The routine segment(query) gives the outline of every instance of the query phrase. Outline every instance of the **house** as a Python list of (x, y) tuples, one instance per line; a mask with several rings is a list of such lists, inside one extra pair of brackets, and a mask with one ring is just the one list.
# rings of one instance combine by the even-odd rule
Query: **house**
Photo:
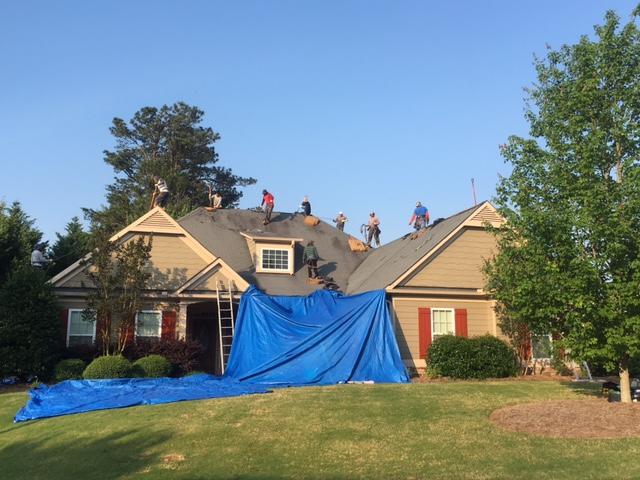
[[(150, 287), (143, 297), (144, 309), (137, 314), (135, 332), (137, 338), (188, 338), (198, 340), (204, 347), (203, 368), (216, 373), (223, 373), (233, 339), (234, 319), (242, 293), (252, 284), (270, 295), (306, 295), (323, 286), (308, 282), (306, 268), (302, 262), (302, 248), (312, 239), (320, 253), (319, 272), (322, 277), (330, 277), (333, 285), (349, 295), (376, 289), (385, 289), (394, 318), (396, 334), (402, 358), (411, 367), (424, 367), (424, 352), (431, 341), (439, 335), (450, 333), (461, 335), (499, 334), (492, 301), (483, 290), (482, 263), (495, 250), (495, 240), (485, 229), (485, 221), (497, 227), (503, 220), (489, 202), (484, 203), (449, 217), (416, 234), (408, 235), (367, 253), (351, 250), (348, 235), (323, 222), (313, 226), (306, 224), (301, 214), (277, 213), (266, 227), (262, 223), (262, 215), (255, 211), (223, 209), (210, 212), (202, 207), (176, 221), (158, 207), (153, 209), (112, 237), (112, 241), (123, 242), (142, 236), (154, 236), (149, 267), (151, 275)], [(62, 307), (61, 318), (67, 346), (93, 342), (96, 338), (95, 324), (81, 320), (91, 286), (83, 262), (78, 261), (51, 280)]]

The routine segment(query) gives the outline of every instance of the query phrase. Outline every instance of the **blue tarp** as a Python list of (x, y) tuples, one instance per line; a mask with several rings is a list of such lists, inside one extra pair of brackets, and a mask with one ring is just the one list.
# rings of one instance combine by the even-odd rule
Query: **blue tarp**
[(391, 383), (408, 382), (409, 378), (400, 356), (387, 305), (384, 290), (373, 291), (351, 296), (320, 289), (307, 297), (285, 296), (268, 296), (252, 286), (242, 297), (233, 345), (226, 374), (238, 380), (256, 382), (271, 386), (325, 385), (351, 381), (369, 381)]
[(20, 410), (13, 420), (16, 422), (98, 410), (120, 408), (141, 405), (161, 404), (181, 401), (228, 397), (259, 393), (268, 393), (268, 389), (258, 384), (242, 383), (230, 378), (216, 377), (206, 374), (198, 374), (180, 378), (89, 380), (69, 380), (50, 386), (42, 385), (30, 391), (30, 399), (25, 407)]
[(352, 296), (322, 290), (305, 297), (269, 296), (262, 293), (253, 286), (241, 298), (232, 350), (225, 376), (219, 378), (204, 374), (181, 378), (64, 381), (50, 387), (44, 385), (32, 390), (27, 404), (15, 417), (15, 422), (41, 418), (105, 409), (211, 398), (217, 398), (267, 392), (274, 387), (334, 384), (344, 382), (372, 381), (378, 383), (404, 383), (410, 380), (400, 357), (387, 306), (384, 291), (374, 291)]

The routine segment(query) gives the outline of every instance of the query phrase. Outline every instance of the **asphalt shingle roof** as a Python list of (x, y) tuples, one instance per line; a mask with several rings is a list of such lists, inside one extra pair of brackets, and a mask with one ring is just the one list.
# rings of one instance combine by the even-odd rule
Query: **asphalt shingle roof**
[(295, 247), (294, 275), (275, 273), (256, 273), (246, 240), (240, 232), (255, 237), (302, 238), (306, 242), (313, 240), (320, 256), (318, 264), (320, 276), (331, 278), (345, 292), (349, 277), (368, 254), (350, 251), (348, 243), (349, 236), (323, 221), (314, 227), (304, 225), (304, 218), (301, 214), (281, 213), (274, 212), (271, 223), (265, 226), (262, 224), (263, 214), (257, 211), (233, 209), (223, 209), (212, 212), (199, 208), (178, 220), (179, 224), (189, 232), (194, 238), (215, 255), (222, 258), (228, 265), (248, 282), (258, 287), (266, 293), (274, 295), (306, 295), (316, 290), (322, 286), (307, 284), (307, 268), (302, 262), (303, 245), (297, 243)]
[(410, 268), (466, 220), (472, 212), (479, 208), (481, 204), (451, 216), (434, 225), (428, 227), (425, 233), (417, 238), (411, 239), (410, 233), (404, 236), (380, 247), (371, 252), (350, 277), (346, 293), (351, 294), (385, 288), (392, 283)]

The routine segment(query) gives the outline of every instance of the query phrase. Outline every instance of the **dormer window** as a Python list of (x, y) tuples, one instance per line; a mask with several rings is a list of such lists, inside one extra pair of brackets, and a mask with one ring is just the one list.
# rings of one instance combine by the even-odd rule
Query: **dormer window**
[(260, 232), (241, 233), (246, 238), (249, 249), (251, 253), (254, 265), (257, 273), (283, 273), (293, 275), (294, 271), (295, 260), (294, 255), (296, 242), (302, 242), (302, 239), (285, 237), (280, 237)]
[(283, 248), (264, 247), (260, 248), (261, 270), (266, 271), (272, 270), (277, 271), (289, 271), (289, 266), (292, 262), (290, 260), (290, 256), (292, 256), (292, 248), (281, 249)]

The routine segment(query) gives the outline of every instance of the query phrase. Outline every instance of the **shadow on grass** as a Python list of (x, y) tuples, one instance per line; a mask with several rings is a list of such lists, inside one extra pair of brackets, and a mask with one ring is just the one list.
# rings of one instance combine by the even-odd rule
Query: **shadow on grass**
[[(119, 431), (107, 434), (97, 432), (94, 438), (74, 435), (73, 427), (57, 425), (46, 431), (32, 431), (28, 439), (22, 438), (13, 440), (6, 437), (0, 439), (0, 462), (3, 478), (91, 479), (96, 478), (109, 480), (144, 472), (147, 467), (158, 464), (159, 460), (151, 451), (169, 438), (168, 434), (160, 433), (147, 430), (131, 430)], [(77, 429), (82, 427), (78, 424), (73, 424)]]
[(582, 382), (564, 381), (560, 383), (565, 387), (578, 394), (578, 395), (585, 396), (592, 398), (606, 398), (602, 393), (602, 384), (598, 382)]

